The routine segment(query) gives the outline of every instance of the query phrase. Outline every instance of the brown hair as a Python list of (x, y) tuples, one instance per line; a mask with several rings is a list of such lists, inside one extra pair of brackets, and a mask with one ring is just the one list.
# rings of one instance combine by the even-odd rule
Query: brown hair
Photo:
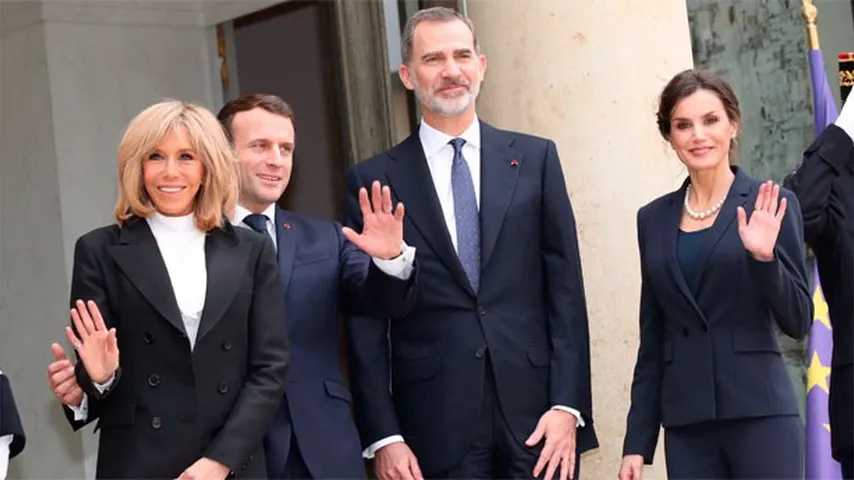
[(232, 123), (234, 118), (238, 113), (255, 109), (260, 108), (270, 113), (282, 116), (294, 122), (295, 116), (294, 112), (290, 105), (277, 95), (260, 93), (243, 95), (226, 103), (218, 113), (217, 118), (224, 128), (229, 140), (233, 141)]
[(723, 105), (729, 120), (736, 123), (740, 126), (741, 122), (741, 114), (738, 100), (731, 86), (719, 76), (707, 70), (697, 69), (688, 69), (677, 74), (667, 84), (660, 95), (659, 106), (656, 116), (659, 131), (665, 140), (669, 140), (671, 129), (671, 117), (678, 102), (701, 89), (712, 92), (719, 98)]
[(148, 107), (131, 120), (118, 147), (118, 196), (114, 211), (117, 222), (122, 225), (132, 216), (147, 217), (156, 210), (145, 188), (143, 178), (143, 162), (166, 136), (178, 130), (184, 131), (193, 149), (202, 160), (205, 171), (202, 184), (194, 200), (193, 211), (196, 225), (200, 230), (207, 231), (223, 226), (226, 218), (233, 210), (237, 200), (238, 188), (237, 160), (221, 126), (211, 112), (199, 105), (169, 99)]
[(404, 64), (408, 64), (411, 59), (414, 32), (417, 25), (423, 22), (447, 22), (455, 20), (461, 21), (471, 30), (475, 52), (479, 54), (480, 50), (473, 22), (467, 17), (452, 9), (444, 7), (433, 7), (426, 9), (420, 10), (407, 20), (402, 35), (402, 60)]

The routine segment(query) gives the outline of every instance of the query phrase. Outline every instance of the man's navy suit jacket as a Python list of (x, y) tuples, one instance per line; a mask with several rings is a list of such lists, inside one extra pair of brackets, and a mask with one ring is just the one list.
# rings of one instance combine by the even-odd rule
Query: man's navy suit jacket
[(286, 300), (288, 337), (290, 341), (290, 367), (283, 401), (265, 438), (265, 444), (268, 472), (273, 476), (282, 471), (291, 447), (292, 428), (307, 467), (314, 478), (364, 478), (365, 474), (358, 435), (351, 412), (351, 395), (342, 375), (339, 355), (342, 345), (339, 311), (367, 311), (382, 315), (399, 315), (414, 301), (415, 271), (408, 281), (402, 281), (381, 273), (367, 255), (344, 238), (337, 223), (305, 217), (277, 207), (275, 222), (279, 266)]
[(790, 178), (788, 184), (797, 195), (803, 208), (805, 236), (807, 243), (812, 247), (817, 259), (823, 293), (828, 303), (833, 339), (833, 351), (831, 363), (830, 412), (832, 447), (835, 459), (847, 458), (850, 463), (854, 457), (854, 142), (839, 126), (829, 125), (804, 153), (803, 163)]
[(475, 432), (473, 421), (479, 417), (488, 356), (491, 363), (500, 406), (517, 442), (523, 442), (534, 429), (540, 416), (556, 404), (573, 407), (582, 413), (586, 426), (578, 430), (578, 451), (597, 446), (592, 422), (588, 322), (574, 219), (555, 145), (549, 140), (497, 129), (481, 122), (481, 195), (480, 202), (481, 258), (480, 288), (474, 292), (451, 243), (417, 131), (392, 149), (354, 167), (348, 174), (349, 192), (346, 222), (358, 228), (362, 224), (355, 192), (375, 180), (390, 185), (396, 200), (403, 202), (407, 213), (403, 236), (407, 244), (415, 246), (419, 273), (417, 303), (411, 314), (389, 320), (358, 316), (351, 317), (351, 361), (357, 422), (364, 447), (390, 435), (401, 434), (413, 450), (426, 476), (454, 467), (466, 453)]

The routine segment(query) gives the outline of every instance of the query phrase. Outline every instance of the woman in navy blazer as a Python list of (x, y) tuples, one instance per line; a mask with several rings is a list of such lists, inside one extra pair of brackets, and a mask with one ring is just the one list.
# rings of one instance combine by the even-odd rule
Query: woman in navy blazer
[(668, 478), (803, 478), (803, 433), (796, 399), (775, 336), (775, 325), (794, 338), (804, 337), (813, 314), (805, 270), (802, 217), (796, 197), (771, 182), (760, 183), (729, 163), (741, 117), (737, 100), (729, 84), (707, 71), (687, 70), (675, 76), (661, 93), (658, 115), (658, 128), (690, 173), (682, 187), (649, 203), (638, 212), (638, 234), (641, 264), (640, 344), (632, 387), (632, 403), (628, 416), (620, 480), (641, 480), (643, 463), (652, 463), (660, 426), (664, 427)]

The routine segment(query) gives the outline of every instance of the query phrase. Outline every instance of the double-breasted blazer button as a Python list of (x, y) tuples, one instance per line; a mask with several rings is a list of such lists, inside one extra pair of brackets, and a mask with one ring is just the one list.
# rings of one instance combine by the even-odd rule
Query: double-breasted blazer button
[(153, 387), (157, 387), (160, 383), (160, 378), (158, 374), (152, 374), (148, 377), (147, 381), (148, 385), (153, 388)]
[(229, 390), (229, 387), (227, 383), (223, 382), (221, 382), (218, 387), (217, 389), (218, 393), (222, 394), (226, 394)]
[(475, 358), (480, 359), (484, 358), (487, 348), (486, 346), (481, 346), (475, 353)]
[(478, 312), (481, 317), (485, 317), (487, 314), (486, 309), (481, 307), (481, 308), (478, 309)]
[(227, 352), (231, 350), (233, 348), (231, 343), (227, 341), (222, 344), (222, 350)]
[(156, 430), (159, 430), (162, 426), (162, 422), (161, 417), (157, 416), (153, 416), (151, 420), (151, 427)]
[(155, 339), (153, 335), (149, 332), (145, 332), (143, 337), (144, 343), (149, 345), (153, 344)]
[(687, 327), (683, 327), (682, 331), (682, 335), (685, 337), (689, 336), (689, 329)]

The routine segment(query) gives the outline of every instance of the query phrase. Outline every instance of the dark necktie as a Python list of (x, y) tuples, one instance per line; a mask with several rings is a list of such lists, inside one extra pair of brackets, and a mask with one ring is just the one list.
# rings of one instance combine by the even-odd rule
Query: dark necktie
[(456, 225), (457, 251), (460, 261), (474, 291), (477, 292), (479, 287), (480, 259), (480, 230), (478, 210), (473, 181), (467, 164), (462, 154), (462, 150), (465, 140), (461, 138), (454, 138), (449, 142), (454, 149), (451, 176), (454, 204), (454, 213)]
[(265, 215), (252, 213), (254, 214), (247, 215), (242, 221), (247, 225), (253, 230), (257, 232), (262, 233), (269, 235), (267, 229), (267, 225), (268, 217)]

